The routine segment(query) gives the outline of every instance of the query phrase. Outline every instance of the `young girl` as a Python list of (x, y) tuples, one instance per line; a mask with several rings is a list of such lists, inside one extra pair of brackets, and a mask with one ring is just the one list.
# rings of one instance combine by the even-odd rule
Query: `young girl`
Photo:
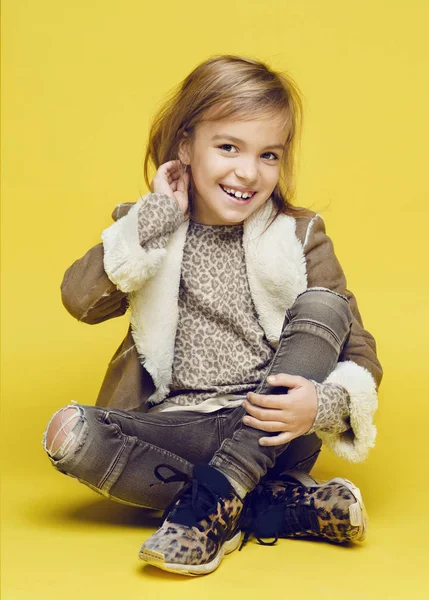
[[(339, 456), (355, 462), (364, 460), (377, 435), (373, 420), (382, 373), (373, 336), (364, 328), (355, 297), (346, 287), (346, 280), (320, 214), (292, 205), (294, 161), (302, 114), (300, 94), (292, 80), (257, 60), (223, 54), (208, 59), (191, 72), (157, 116), (151, 128), (145, 163), (146, 182), (151, 191), (134, 203), (119, 204), (112, 215), (115, 222), (102, 232), (102, 240), (67, 270), (61, 288), (65, 308), (79, 320), (92, 325), (130, 312), (129, 332), (111, 360), (95, 406), (71, 404), (53, 414), (42, 442), (54, 467), (109, 498), (132, 505), (165, 510), (160, 529), (141, 545), (140, 558), (163, 569), (190, 575), (209, 573), (218, 566), (224, 554), (238, 547), (242, 530), (262, 538), (317, 536), (338, 543), (362, 541), (366, 534), (367, 516), (359, 489), (343, 477), (321, 482), (309, 476), (323, 443)], [(156, 166), (156, 174), (149, 185), (148, 161)]]

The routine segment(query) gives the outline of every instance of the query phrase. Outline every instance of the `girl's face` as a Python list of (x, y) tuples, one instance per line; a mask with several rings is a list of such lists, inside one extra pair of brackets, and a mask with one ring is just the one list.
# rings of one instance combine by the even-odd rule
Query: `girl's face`
[[(210, 225), (225, 225), (240, 224), (269, 199), (279, 179), (281, 160), (287, 133), (282, 127), (279, 116), (275, 120), (271, 117), (251, 121), (221, 120), (205, 120), (196, 125), (194, 140), (181, 160), (186, 163), (190, 164), (195, 194), (192, 211), (192, 219), (199, 223)], [(245, 199), (226, 193), (225, 188), (243, 193), (248, 191), (253, 194), (251, 198)]]

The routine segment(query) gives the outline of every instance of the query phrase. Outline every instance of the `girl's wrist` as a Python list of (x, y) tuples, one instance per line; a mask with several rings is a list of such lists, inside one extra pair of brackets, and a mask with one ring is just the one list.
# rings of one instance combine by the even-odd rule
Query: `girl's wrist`
[(315, 387), (318, 401), (318, 408), (316, 416), (312, 426), (306, 435), (319, 431), (338, 433), (345, 431), (350, 427), (349, 414), (349, 405), (350, 397), (347, 390), (341, 385), (337, 383), (321, 383), (311, 380)]

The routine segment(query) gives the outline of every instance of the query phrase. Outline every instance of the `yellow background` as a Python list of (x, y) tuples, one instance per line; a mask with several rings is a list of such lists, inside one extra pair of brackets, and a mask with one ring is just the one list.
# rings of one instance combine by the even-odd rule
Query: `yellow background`
[[(320, 598), (428, 598), (428, 522), (428, 370), (427, 285), (428, 199), (428, 7), (424, 0), (351, 2), (302, 0), (259, 2), (220, 0), (208, 5), (199, 1), (73, 0), (2, 0), (2, 320), (3, 597), (8, 600), (27, 598), (173, 598)], [(71, 400), (93, 404), (108, 362), (127, 329), (127, 316), (92, 327), (75, 321), (61, 305), (60, 285), (65, 269), (100, 239), (101, 231), (111, 223), (110, 215), (116, 203), (136, 201), (146, 190), (141, 170), (149, 120), (172, 87), (210, 54), (229, 53), (260, 57), (276, 69), (289, 71), (304, 93), (305, 123), (300, 164), (297, 204), (322, 212), (351, 289), (356, 295), (366, 328), (375, 336), (384, 374), (379, 395), (377, 444), (364, 464), (345, 463), (325, 449), (313, 472), (318, 477), (346, 476), (361, 488), (371, 520), (365, 544), (348, 548), (301, 540), (281, 540), (274, 549), (252, 543), (225, 559), (215, 573), (203, 578), (184, 578), (143, 566), (136, 556), (141, 543), (157, 525), (132, 508), (106, 501), (79, 483), (54, 471), (40, 445), (44, 427), (53, 411)]]

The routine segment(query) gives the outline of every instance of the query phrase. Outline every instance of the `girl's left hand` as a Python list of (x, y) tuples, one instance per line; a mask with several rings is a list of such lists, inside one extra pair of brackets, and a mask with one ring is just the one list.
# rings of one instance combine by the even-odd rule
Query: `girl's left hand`
[(318, 408), (318, 402), (316, 388), (311, 381), (303, 377), (281, 373), (274, 376), (273, 381), (269, 376), (266, 381), (272, 386), (285, 386), (289, 388), (288, 394), (267, 395), (250, 392), (246, 395), (248, 400), (243, 403), (248, 414), (243, 419), (243, 423), (257, 429), (269, 432), (282, 432), (275, 436), (260, 438), (259, 445), (274, 446), (283, 444), (308, 432), (314, 423)]

